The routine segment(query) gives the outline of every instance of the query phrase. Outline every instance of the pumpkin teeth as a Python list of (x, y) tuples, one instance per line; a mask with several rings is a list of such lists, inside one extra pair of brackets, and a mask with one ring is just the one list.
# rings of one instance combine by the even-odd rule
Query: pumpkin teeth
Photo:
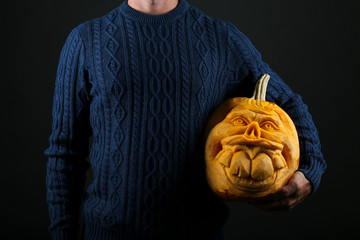
[[(238, 169), (237, 174), (235, 173), (238, 177), (248, 177), (250, 174), (250, 169), (251, 163), (250, 156), (244, 151), (238, 151), (240, 152), (236, 152), (233, 157), (232, 162), (234, 162), (235, 168), (237, 168)], [(231, 173), (231, 168), (230, 171)]]
[(219, 163), (228, 168), (229, 168), (229, 173), (240, 178), (251, 178), (255, 180), (260, 181), (264, 180), (274, 175), (275, 170), (285, 167), (284, 163), (285, 159), (280, 154), (279, 156), (279, 151), (270, 150), (270, 149), (264, 151), (261, 147), (245, 146), (239, 146), (238, 150), (241, 148), (241, 150), (233, 153), (228, 151), (220, 152), (217, 158), (219, 159)]
[(251, 177), (259, 181), (265, 180), (274, 174), (274, 170), (272, 162), (270, 158), (267, 154), (263, 153), (259, 153), (251, 162)]
[(273, 158), (273, 163), (274, 167), (278, 170), (279, 169), (281, 169), (287, 166), (286, 160), (285, 159), (282, 155), (281, 153), (277, 152), (273, 155), (272, 160)]
[(230, 168), (230, 173), (233, 175), (240, 177), (248, 177), (250, 174), (251, 157), (247, 151), (237, 151), (239, 152), (235, 152), (231, 161)]
[(224, 152), (219, 154), (222, 154), (219, 157), (219, 163), (225, 166), (226, 167), (230, 167), (231, 160), (232, 156), (233, 156), (231, 152), (225, 151)]
[(233, 162), (230, 167), (230, 173), (233, 175), (237, 176), (239, 173), (239, 165), (238, 163), (240, 162)]

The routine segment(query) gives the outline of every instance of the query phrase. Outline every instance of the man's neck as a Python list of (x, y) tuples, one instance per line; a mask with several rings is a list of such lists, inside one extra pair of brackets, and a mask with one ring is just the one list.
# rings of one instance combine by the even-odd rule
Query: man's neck
[(152, 15), (159, 15), (164, 14), (171, 11), (172, 10), (177, 6), (178, 2), (178, 0), (127, 0), (128, 5), (134, 9), (139, 11), (145, 13)]

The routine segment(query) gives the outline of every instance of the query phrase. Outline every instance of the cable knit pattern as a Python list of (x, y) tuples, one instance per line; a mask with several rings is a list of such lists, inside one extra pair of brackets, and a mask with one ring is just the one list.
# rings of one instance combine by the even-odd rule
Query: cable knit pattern
[[(227, 206), (213, 195), (207, 185), (204, 173), (203, 142), (203, 131), (208, 117), (221, 102), (230, 97), (243, 95), (249, 88), (253, 89), (256, 80), (262, 73), (269, 72), (272, 78), (269, 84), (268, 91), (269, 100), (274, 101), (286, 110), (293, 119), (298, 130), (301, 147), (301, 168), (316, 190), (326, 166), (321, 152), (318, 134), (305, 104), (261, 59), (260, 55), (247, 38), (233, 25), (220, 20), (214, 20), (183, 0), (174, 9), (163, 15), (147, 15), (128, 6), (126, 1), (106, 15), (83, 23), (73, 29), (67, 39), (60, 55), (53, 99), (52, 132), (49, 138), (49, 146), (44, 152), (47, 158), (47, 199), (51, 223), (48, 229), (53, 239), (76, 239), (79, 229), (79, 214), (82, 200), (84, 225), (81, 239), (215, 239), (228, 216)], [(84, 192), (85, 177), (90, 165), (95, 179)], [(90, 150), (89, 143), (91, 135), (93, 142)], [(90, 164), (85, 160), (89, 154)]]
[[(138, 45), (138, 39), (135, 26), (136, 22), (131, 21), (129, 18), (124, 19), (125, 25), (129, 32), (126, 40), (129, 44), (129, 55), (131, 60), (130, 65), (130, 79), (132, 79), (133, 85), (133, 111), (134, 113), (131, 120), (133, 124), (132, 131), (132, 136), (131, 149), (138, 149), (142, 152), (139, 144), (142, 140), (140, 135), (141, 123), (141, 118), (142, 104), (141, 99), (142, 91), (141, 86), (143, 83), (140, 74), (138, 70), (140, 63)], [(126, 188), (127, 194), (128, 207), (126, 210), (126, 219), (132, 219), (136, 218), (137, 211), (139, 198), (138, 198), (134, 189)], [(136, 163), (139, 161), (138, 156), (135, 151), (131, 151), (129, 157), (129, 158), (134, 160), (129, 163), (129, 167), (136, 170), (129, 173), (129, 182), (136, 182), (141, 174), (142, 169), (140, 164)], [(142, 188), (142, 183), (138, 186), (135, 187), (139, 190)]]
[[(189, 118), (188, 120), (189, 113), (190, 91), (191, 93), (190, 72), (191, 67), (189, 64), (188, 50), (187, 38), (184, 36), (186, 32), (185, 29), (185, 19), (180, 19), (177, 23), (176, 29), (178, 29), (176, 38), (178, 42), (180, 60), (181, 66), (180, 65), (181, 72), (179, 77), (183, 81), (177, 81), (177, 85), (176, 87), (180, 89), (181, 95), (180, 97), (182, 102), (181, 106), (180, 115), (180, 119), (179, 119), (181, 127), (180, 128), (180, 133), (179, 148), (175, 148), (179, 154), (180, 159), (186, 159), (186, 146), (188, 139), (187, 128), (189, 124)], [(182, 162), (178, 162), (178, 168), (183, 168)]]

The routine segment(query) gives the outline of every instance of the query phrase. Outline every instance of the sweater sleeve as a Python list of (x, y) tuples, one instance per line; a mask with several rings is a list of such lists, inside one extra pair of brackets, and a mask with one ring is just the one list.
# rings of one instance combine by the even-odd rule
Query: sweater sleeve
[(76, 239), (77, 233), (79, 229), (79, 211), (84, 195), (84, 187), (86, 176), (86, 171), (91, 165), (86, 161), (89, 151), (89, 139), (92, 133), (89, 122), (89, 96), (86, 82), (88, 75), (85, 66), (85, 50), (77, 28), (74, 28), (67, 38), (60, 55), (55, 82), (55, 86), (53, 99), (52, 120), (52, 132), (49, 138), (49, 147), (43, 152), (47, 159), (47, 177), (46, 175), (47, 200), (50, 222), (48, 229), (52, 239)]
[(238, 69), (236, 76), (236, 80), (240, 83), (250, 79), (252, 87), (254, 86), (259, 77), (265, 73), (269, 74), (271, 78), (268, 84), (267, 93), (266, 97), (268, 101), (274, 102), (284, 110), (292, 119), (296, 127), (298, 134), (300, 146), (300, 154), (299, 169), (312, 184), (312, 194), (316, 191), (320, 183), (321, 177), (327, 166), (322, 153), (320, 141), (317, 130), (307, 107), (303, 102), (301, 96), (293, 92), (290, 88), (262, 59), (260, 54), (247, 37), (237, 29), (235, 25), (231, 23), (226, 23), (228, 31), (228, 47), (234, 58)]

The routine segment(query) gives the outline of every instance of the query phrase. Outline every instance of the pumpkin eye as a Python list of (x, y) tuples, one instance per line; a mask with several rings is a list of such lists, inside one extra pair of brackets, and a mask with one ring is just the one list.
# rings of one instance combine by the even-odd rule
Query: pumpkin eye
[(240, 117), (235, 117), (237, 118), (232, 119), (232, 123), (237, 126), (244, 126), (248, 125), (248, 123), (244, 118)]
[(263, 123), (259, 126), (262, 128), (266, 130), (269, 130), (278, 129), (278, 128), (274, 123), (270, 121), (267, 121)]

